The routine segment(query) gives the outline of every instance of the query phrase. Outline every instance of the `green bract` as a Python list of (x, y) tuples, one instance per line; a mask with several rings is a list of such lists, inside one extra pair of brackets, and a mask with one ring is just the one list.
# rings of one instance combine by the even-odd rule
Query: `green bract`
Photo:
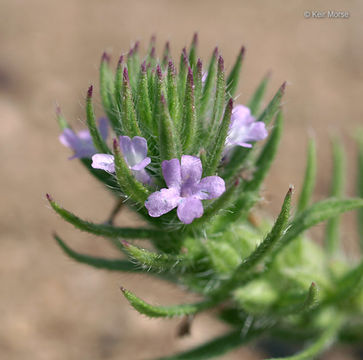
[[(215, 308), (215, 314), (231, 326), (231, 332), (185, 353), (164, 359), (211, 359), (261, 336), (294, 340), (306, 345), (300, 353), (286, 359), (310, 359), (322, 352), (334, 342), (349, 342), (358, 344), (363, 342), (363, 260), (354, 264), (341, 252), (339, 227), (341, 213), (358, 209), (358, 235), (363, 238), (363, 136), (359, 141), (358, 198), (344, 198), (344, 149), (336, 138), (333, 143), (333, 171), (330, 198), (312, 204), (317, 165), (315, 143), (311, 140), (309, 144), (305, 177), (295, 209), (292, 205), (293, 188), (289, 187), (285, 198), (281, 195), (281, 211), (273, 218), (256, 218), (253, 206), (260, 201), (260, 188), (276, 155), (282, 132), (283, 120), (281, 102), (285, 89), (285, 82), (277, 91), (265, 109), (261, 108), (269, 77), (263, 79), (248, 103), (251, 113), (257, 120), (270, 125), (271, 132), (263, 145), (253, 144), (252, 148), (234, 146), (227, 155), (225, 146), (233, 113), (233, 99), (237, 90), (244, 53), (242, 48), (229, 74), (225, 74), (223, 59), (215, 48), (205, 69), (197, 53), (197, 39), (195, 35), (189, 51), (182, 50), (178, 67), (171, 58), (168, 43), (161, 61), (156, 57), (154, 38), (145, 57), (140, 55), (137, 43), (125, 58), (121, 56), (114, 73), (106, 53), (102, 58), (100, 72), (100, 92), (104, 111), (116, 136), (142, 137), (146, 139), (151, 165), (146, 170), (152, 181), (147, 184), (139, 183), (115, 140), (112, 147), (100, 135), (92, 104), (92, 86), (88, 92), (86, 103), (87, 125), (96, 151), (114, 155), (115, 174), (91, 168), (91, 159), (81, 159), (86, 168), (116, 196), (118, 210), (122, 204), (140, 215), (147, 225), (137, 228), (124, 228), (113, 226), (112, 222), (116, 209), (107, 223), (97, 224), (83, 220), (59, 205), (48, 195), (51, 206), (62, 218), (80, 230), (107, 238), (123, 253), (121, 259), (105, 259), (77, 253), (55, 234), (56, 240), (64, 252), (76, 261), (98, 268), (115, 271), (140, 272), (173, 282), (201, 295), (201, 300), (193, 304), (153, 306), (122, 287), (122, 293), (131, 305), (142, 314), (152, 317), (190, 316), (210, 308)], [(150, 217), (144, 205), (151, 193), (166, 187), (162, 173), (162, 160), (180, 159), (183, 154), (200, 158), (203, 166), (203, 177), (216, 176), (222, 177), (227, 188), (222, 195), (212, 200), (204, 200), (204, 214), (189, 225), (181, 224), (174, 210), (160, 217)], [(306, 235), (306, 230), (328, 219), (324, 248), (314, 243)], [(147, 250), (132, 243), (135, 238), (149, 241), (153, 248)], [(58, 111), (60, 130), (71, 128)]]

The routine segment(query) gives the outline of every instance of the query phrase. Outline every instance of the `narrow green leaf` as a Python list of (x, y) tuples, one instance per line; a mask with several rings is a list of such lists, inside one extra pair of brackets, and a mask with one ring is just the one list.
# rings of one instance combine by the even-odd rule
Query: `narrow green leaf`
[(117, 259), (108, 259), (97, 257), (95, 257), (77, 252), (72, 249), (67, 245), (64, 242), (60, 237), (54, 234), (54, 238), (64, 252), (66, 254), (73, 259), (78, 262), (86, 264), (90, 266), (111, 271), (136, 272), (144, 272), (134, 264), (127, 260)]
[(224, 114), (222, 121), (219, 126), (217, 134), (216, 139), (212, 144), (212, 148), (209, 149), (209, 157), (208, 155), (209, 160), (207, 168), (205, 170), (205, 176), (210, 176), (215, 174), (222, 158), (223, 151), (225, 147), (226, 137), (227, 137), (230, 123), (233, 106), (233, 99), (230, 99), (225, 109)]
[(255, 171), (252, 180), (246, 184), (245, 191), (257, 191), (262, 184), (269, 170), (276, 155), (280, 141), (283, 128), (283, 116), (281, 110), (276, 117), (275, 125), (269, 138), (258, 157), (255, 163)]
[(186, 304), (171, 306), (157, 306), (151, 305), (147, 303), (129, 291), (121, 287), (121, 290), (126, 299), (128, 300), (132, 307), (140, 313), (145, 315), (149, 317), (170, 317), (190, 315), (200, 312), (215, 305), (215, 303), (211, 301), (204, 301), (192, 304)]
[(198, 34), (196, 32), (193, 37), (192, 43), (191, 46), (189, 53), (189, 61), (190, 67), (194, 70), (196, 65), (197, 55), (198, 38)]
[(198, 58), (195, 71), (194, 79), (195, 87), (194, 91), (195, 97), (194, 95), (195, 101), (196, 113), (198, 129), (197, 132), (197, 137), (201, 134), (203, 123), (200, 118), (200, 110), (202, 97), (203, 85), (202, 79), (203, 77), (203, 66), (202, 61)]
[(61, 111), (60, 107), (57, 106), (56, 111), (56, 115), (58, 124), (61, 131), (65, 130), (67, 128), (71, 128), (67, 121), (63, 115)]
[(230, 281), (231, 284), (237, 284), (245, 277), (247, 272), (250, 271), (258, 264), (267, 256), (269, 255), (276, 244), (281, 238), (286, 230), (288, 225), (291, 207), (291, 200), (293, 189), (294, 188), (290, 187), (286, 195), (279, 215), (273, 227), (261, 244), (241, 263), (235, 271)]
[(116, 177), (119, 185), (124, 194), (143, 206), (150, 193), (148, 189), (141, 183), (137, 181), (130, 169), (123, 156), (120, 149), (117, 139), (114, 139), (113, 145)]
[(140, 72), (139, 79), (137, 95), (137, 103), (136, 105), (138, 118), (138, 122), (142, 125), (140, 130), (144, 130), (144, 134), (152, 129), (152, 113), (149, 95), (148, 86), (146, 67), (146, 63), (144, 62), (142, 63)]
[(266, 90), (266, 88), (270, 78), (270, 77), (269, 73), (268, 75), (264, 77), (249, 101), (248, 106), (250, 109), (252, 115), (255, 116), (259, 113), (261, 104)]
[(183, 154), (189, 153), (192, 149), (196, 137), (197, 127), (196, 110), (195, 106), (194, 93), (194, 86), (193, 73), (191, 68), (189, 66), (188, 71), (185, 93), (183, 112), (182, 128), (183, 150)]
[(213, 96), (216, 79), (217, 67), (217, 63), (218, 49), (217, 46), (214, 50), (209, 64), (207, 77), (204, 85), (200, 111), (200, 115), (201, 119), (205, 119), (207, 115), (210, 115), (208, 113)]
[[(358, 141), (358, 163), (357, 184), (357, 195), (361, 198), (363, 198), (363, 132), (362, 130), (359, 134)], [(358, 210), (357, 215), (358, 232), (360, 243), (361, 253), (363, 253), (363, 208)]]
[(128, 255), (145, 269), (152, 270), (158, 272), (173, 272), (184, 273), (191, 270), (194, 266), (192, 259), (188, 258), (183, 255), (174, 255), (162, 253), (157, 253), (144, 249), (135, 246), (125, 241), (122, 242), (125, 251)]
[(168, 63), (167, 82), (167, 92), (168, 106), (171, 118), (178, 129), (179, 127), (180, 113), (180, 109), (179, 100), (176, 82), (176, 72), (174, 64), (170, 59)]
[[(340, 198), (344, 195), (345, 171), (345, 162), (344, 149), (341, 143), (338, 139), (333, 139), (333, 170), (331, 188), (330, 195), (336, 198)], [(333, 255), (337, 253), (339, 249), (340, 231), (340, 216), (331, 218), (328, 222), (326, 226), (325, 241), (325, 247), (329, 255)]]
[(265, 109), (260, 116), (259, 115), (258, 121), (262, 121), (266, 124), (268, 125), (275, 115), (279, 109), (281, 104), (281, 100), (285, 92), (286, 84), (286, 82), (284, 82), (279, 89), (273, 98)]
[(93, 86), (91, 85), (88, 90), (87, 95), (86, 105), (87, 123), (94, 145), (97, 150), (102, 153), (110, 153), (110, 151), (107, 145), (103, 139), (100, 133), (96, 123), (95, 116), (92, 103), (92, 98)]
[(174, 124), (170, 117), (167, 104), (163, 94), (162, 93), (160, 100), (160, 105), (161, 109), (159, 117), (159, 144), (160, 160), (168, 160), (179, 157), (179, 139), (177, 133), (175, 129)]
[(170, 45), (169, 41), (167, 41), (164, 48), (162, 64), (163, 69), (166, 69), (170, 60)]
[(81, 219), (72, 213), (65, 209), (59, 205), (53, 200), (49, 194), (47, 194), (47, 198), (51, 206), (63, 219), (82, 231), (85, 231), (97, 235), (112, 238), (135, 239), (151, 239), (155, 237), (162, 237), (164, 233), (160, 231), (151, 229), (139, 228), (127, 228), (115, 227), (110, 225), (104, 224), (95, 224)]
[(128, 136), (132, 137), (136, 136), (140, 136), (142, 135), (139, 128), (137, 120), (133, 98), (130, 86), (129, 76), (127, 67), (125, 67), (123, 73), (122, 99), (122, 107), (121, 111), (122, 117), (122, 126), (124, 130)]
[(224, 109), (225, 99), (226, 94), (225, 93), (226, 88), (225, 83), (224, 62), (223, 58), (219, 55), (218, 61), (217, 80), (216, 84), (216, 88), (214, 104), (212, 118), (209, 127), (209, 136), (213, 136), (216, 130), (220, 123)]
[(317, 356), (321, 354), (334, 343), (335, 339), (336, 339), (341, 322), (338, 318), (328, 326), (327, 325), (325, 329), (322, 333), (320, 337), (319, 337), (309, 345), (306, 349), (295, 355), (287, 357), (281, 358), (274, 358), (268, 360), (308, 360), (313, 359)]
[(221, 356), (234, 349), (242, 345), (247, 343), (252, 340), (264, 331), (260, 330), (250, 329), (246, 334), (242, 334), (240, 330), (235, 330), (226, 334), (216, 338), (204, 344), (200, 345), (195, 348), (179, 354), (165, 357), (158, 359), (161, 360), (207, 360)]
[(238, 84), (242, 66), (243, 59), (244, 57), (245, 49), (246, 48), (242, 47), (238, 55), (235, 63), (227, 79), (227, 89), (226, 94), (227, 92), (227, 97), (234, 97), (235, 94), (238, 87)]
[(363, 207), (363, 199), (354, 198), (342, 199), (330, 198), (316, 203), (300, 213), (294, 218), (285, 234), (279, 242), (277, 247), (273, 255), (276, 256), (281, 249), (286, 246), (295, 239), (302, 233), (309, 228), (321, 222), (345, 212), (361, 208)]
[(186, 52), (186, 48), (183, 48), (182, 53), (180, 58), (179, 71), (179, 76), (177, 84), (179, 99), (184, 99), (185, 97), (185, 93), (186, 83), (188, 71), (189, 62), (188, 61), (188, 57)]
[(114, 85), (115, 93), (114, 95), (117, 107), (117, 111), (118, 115), (117, 119), (113, 118), (109, 118), (112, 124), (113, 129), (118, 136), (122, 135), (123, 132), (121, 119), (122, 113), (122, 97), (123, 77), (123, 73), (124, 69), (123, 64), (123, 55), (121, 55), (118, 61), (115, 77), (115, 83)]
[(297, 212), (300, 212), (304, 210), (309, 206), (313, 192), (315, 187), (316, 173), (316, 147), (314, 139), (310, 139), (308, 147), (306, 168), (304, 180), (298, 202), (297, 208)]
[(110, 60), (110, 56), (105, 52), (104, 52), (101, 59), (100, 69), (99, 73), (100, 87), (100, 92), (102, 104), (105, 112), (108, 118), (114, 127), (119, 123), (119, 118), (117, 117), (117, 113), (115, 103), (114, 95), (115, 91), (114, 85), (114, 75), (111, 69), (109, 64)]

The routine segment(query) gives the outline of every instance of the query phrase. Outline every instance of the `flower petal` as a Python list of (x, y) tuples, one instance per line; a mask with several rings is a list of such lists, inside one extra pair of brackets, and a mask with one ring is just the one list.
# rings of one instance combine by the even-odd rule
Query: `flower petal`
[(185, 224), (189, 224), (196, 218), (200, 218), (203, 214), (204, 211), (202, 203), (200, 200), (194, 197), (186, 197), (188, 198), (183, 198), (183, 199), (178, 206), (177, 211), (178, 218)]
[(168, 160), (164, 160), (162, 163), (162, 170), (165, 181), (168, 188), (175, 188), (180, 189), (181, 185), (181, 169), (179, 160), (175, 158), (175, 159)]
[(132, 152), (132, 145), (130, 137), (126, 136), (120, 136), (119, 139), (120, 148), (123, 156), (128, 165), (131, 166), (136, 165), (133, 163), (129, 164), (129, 160), (131, 160), (132, 163), (132, 159), (130, 156)]
[(105, 154), (96, 154), (92, 156), (92, 162), (91, 166), (96, 169), (101, 169), (106, 171), (110, 173), (114, 173), (115, 171), (114, 157), (113, 155)]
[(142, 183), (148, 185), (152, 185), (153, 183), (152, 179), (148, 173), (143, 169), (139, 171), (133, 170), (132, 171), (132, 172), (136, 179), (137, 180)]
[(181, 175), (183, 186), (184, 187), (188, 187), (193, 185), (194, 184), (198, 183), (201, 178), (202, 174), (202, 165), (201, 161), (198, 157), (187, 155), (183, 155), (181, 158)]
[(73, 130), (72, 130), (68, 128), (64, 129), (62, 133), (59, 137), (60, 142), (65, 146), (70, 148), (73, 149), (77, 148), (80, 144), (80, 140)]
[(142, 137), (136, 136), (131, 139), (127, 136), (120, 136), (120, 147), (124, 157), (126, 161), (131, 168), (136, 165), (142, 162), (146, 158), (147, 152), (147, 143), (146, 139)]
[(226, 189), (224, 180), (221, 177), (217, 176), (209, 176), (202, 179), (199, 184), (195, 187), (196, 191), (194, 194), (198, 199), (203, 200), (209, 199), (213, 199), (218, 197), (224, 193)]
[(231, 127), (233, 123), (233, 122), (238, 119), (244, 124), (246, 125), (251, 123), (255, 121), (255, 119), (251, 114), (251, 112), (249, 108), (243, 105), (239, 104), (234, 107), (232, 111), (231, 122)]
[(98, 124), (99, 131), (104, 141), (105, 140), (106, 140), (108, 136), (109, 123), (107, 118), (102, 117), (102, 118), (99, 119), (99, 126)]
[(143, 169), (150, 164), (151, 160), (149, 157), (144, 158), (140, 163), (139, 163), (131, 167), (132, 171), (133, 170), (139, 171)]
[(169, 212), (177, 206), (181, 199), (179, 195), (179, 191), (174, 188), (168, 189), (164, 188), (159, 191), (152, 193), (149, 197), (145, 203), (145, 207), (147, 208), (148, 212), (151, 217), (158, 217), (164, 214)]

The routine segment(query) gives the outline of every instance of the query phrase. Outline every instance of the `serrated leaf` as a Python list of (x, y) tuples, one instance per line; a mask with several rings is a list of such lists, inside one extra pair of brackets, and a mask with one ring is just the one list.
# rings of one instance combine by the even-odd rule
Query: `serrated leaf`
[(97, 235), (112, 238), (137, 239), (147, 239), (155, 237), (162, 237), (164, 233), (160, 231), (151, 229), (137, 228), (127, 228), (115, 227), (110, 225), (104, 224), (95, 224), (81, 219), (72, 213), (66, 210), (60, 206), (48, 195), (47, 196), (48, 200), (52, 208), (65, 220), (80, 230), (88, 232)]
[(186, 304), (171, 306), (157, 306), (151, 305), (147, 303), (129, 291), (121, 287), (122, 292), (126, 299), (128, 300), (132, 307), (140, 313), (145, 315), (149, 317), (170, 317), (190, 315), (200, 312), (215, 305), (215, 303), (211, 301), (204, 301), (192, 304)]
[(316, 173), (316, 147), (315, 142), (312, 138), (309, 142), (307, 156), (307, 161), (304, 180), (298, 202), (297, 208), (297, 212), (300, 212), (306, 209), (309, 204), (315, 187)]

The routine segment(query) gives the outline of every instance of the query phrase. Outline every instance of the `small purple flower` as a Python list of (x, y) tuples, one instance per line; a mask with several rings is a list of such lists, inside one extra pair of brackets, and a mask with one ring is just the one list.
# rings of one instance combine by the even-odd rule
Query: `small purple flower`
[(237, 105), (232, 112), (231, 121), (228, 135), (226, 139), (226, 150), (236, 145), (244, 147), (251, 148), (252, 146), (251, 142), (262, 140), (266, 138), (268, 134), (264, 123), (260, 121), (256, 121), (255, 117), (252, 116), (249, 108), (243, 105)]
[[(98, 152), (95, 147), (91, 136), (89, 130), (82, 130), (76, 133), (69, 128), (65, 128), (59, 138), (60, 142), (65, 146), (72, 149), (74, 151), (74, 155), (69, 159), (82, 158), (90, 158)], [(99, 131), (103, 139), (106, 140), (108, 135), (108, 120), (105, 118), (99, 118)]]
[[(145, 184), (150, 184), (151, 180), (150, 176), (146, 173), (145, 167), (150, 164), (151, 160), (147, 155), (147, 143), (146, 139), (142, 137), (136, 136), (131, 139), (127, 136), (120, 136), (119, 138), (120, 148), (126, 162), (137, 180)], [(111, 173), (115, 172), (114, 156), (107, 154), (96, 154), (92, 156), (92, 167), (97, 169), (101, 169)]]
[(202, 216), (204, 211), (201, 200), (212, 199), (219, 197), (225, 190), (225, 182), (220, 176), (209, 176), (201, 179), (202, 173), (202, 163), (198, 157), (187, 155), (181, 156), (181, 162), (177, 159), (166, 160), (162, 162), (162, 171), (167, 187), (151, 194), (145, 203), (145, 205), (151, 217), (158, 217), (168, 212), (177, 207), (177, 213), (179, 220), (186, 224), (190, 224), (194, 219)]

